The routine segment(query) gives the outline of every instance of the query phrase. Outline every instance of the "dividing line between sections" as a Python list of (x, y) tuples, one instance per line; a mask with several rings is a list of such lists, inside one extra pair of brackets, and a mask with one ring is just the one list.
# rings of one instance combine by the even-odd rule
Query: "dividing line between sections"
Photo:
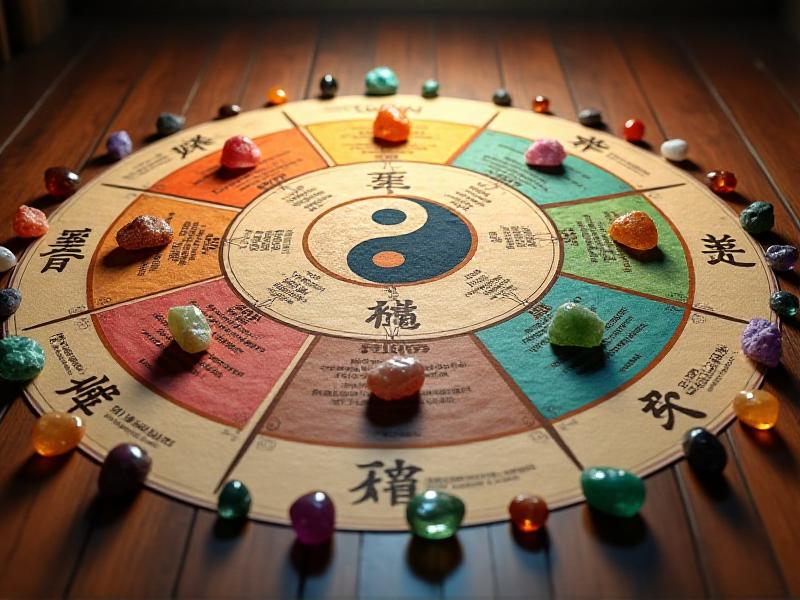
[(686, 183), (677, 183), (675, 184), (669, 184), (640, 189), (633, 189), (621, 192), (598, 196), (564, 201), (551, 203), (542, 203), (537, 205), (545, 211), (551, 208), (587, 203), (606, 200), (658, 191), (680, 187), (687, 185)]
[(241, 212), (242, 208), (206, 200), (197, 199), (179, 195), (129, 186), (104, 182), (100, 182), (102, 186), (129, 191), (144, 193), (176, 200), (189, 204), (205, 206), (237, 213)]
[(336, 166), (337, 164), (328, 154), (323, 148), (317, 139), (308, 131), (306, 127), (299, 124), (284, 110), (282, 113), (285, 118), (289, 121), (292, 126), (300, 132), (323, 160), (330, 167)]

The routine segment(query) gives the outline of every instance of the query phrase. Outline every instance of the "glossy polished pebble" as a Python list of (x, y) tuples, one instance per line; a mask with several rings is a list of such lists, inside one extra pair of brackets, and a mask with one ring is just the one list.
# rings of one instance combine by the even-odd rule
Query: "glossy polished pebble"
[(677, 138), (675, 139), (670, 139), (663, 142), (660, 148), (662, 156), (668, 160), (675, 162), (679, 162), (685, 160), (688, 155), (689, 146), (687, 141)]
[(793, 293), (786, 291), (778, 291), (771, 294), (770, 301), (770, 308), (778, 315), (785, 318), (791, 318), (796, 316), (800, 307), (800, 299)]
[(186, 353), (198, 353), (207, 350), (211, 343), (212, 333), (210, 326), (205, 316), (197, 306), (192, 305), (176, 306), (169, 309), (167, 317), (169, 329), (175, 341)]
[(774, 210), (772, 204), (762, 201), (757, 201), (750, 204), (742, 210), (739, 216), (740, 223), (743, 229), (749, 233), (754, 234), (760, 234), (768, 231), (774, 226)]
[(732, 404), (734, 412), (739, 420), (749, 426), (761, 430), (771, 429), (776, 424), (779, 414), (779, 402), (776, 396), (765, 390), (755, 390), (749, 391), (745, 390), (738, 393), (735, 397)]
[(252, 168), (258, 165), (261, 159), (262, 154), (259, 148), (248, 136), (238, 135), (227, 139), (224, 145), (221, 153), (220, 162), (223, 167), (234, 170)]
[(706, 180), (711, 190), (717, 193), (724, 194), (731, 193), (736, 189), (737, 183), (737, 179), (734, 173), (722, 170), (714, 170), (716, 171), (711, 171), (706, 174)]
[(775, 367), (779, 364), (782, 352), (782, 336), (779, 326), (763, 318), (753, 318), (744, 329), (741, 338), (741, 345), (743, 353), (750, 359), (770, 367)]
[(584, 470), (581, 475), (581, 485), (588, 504), (594, 508), (618, 517), (632, 517), (638, 513), (645, 500), (645, 487), (642, 480), (634, 474), (623, 469), (607, 467), (593, 467)]
[(45, 187), (50, 195), (59, 198), (67, 197), (73, 194), (78, 188), (80, 184), (80, 176), (66, 167), (61, 166), (59, 167), (51, 167), (46, 170), (44, 175)]
[(406, 115), (405, 111), (393, 105), (385, 104), (379, 108), (373, 123), (373, 135), (376, 139), (394, 143), (404, 142), (408, 139), (411, 129), (411, 123)]
[(98, 481), (99, 490), (102, 495), (109, 496), (124, 496), (134, 493), (139, 490), (146, 479), (152, 466), (152, 460), (147, 452), (138, 445), (130, 443), (123, 443), (114, 447), (107, 455), (102, 465)]
[(218, 117), (223, 118), (227, 118), (235, 116), (241, 113), (242, 110), (240, 105), (231, 103), (233, 104), (226, 104), (219, 107), (218, 112)]
[(5, 272), (13, 268), (17, 264), (17, 260), (15, 254), (10, 250), (4, 246), (0, 246), (0, 272)]
[(286, 90), (279, 86), (274, 86), (268, 90), (267, 95), (267, 102), (270, 106), (279, 105), (287, 102), (289, 98)]
[(0, 378), (9, 381), (27, 381), (37, 376), (44, 369), (45, 359), (45, 354), (39, 343), (30, 338), (22, 336), (8, 336), (0, 340)]
[(367, 95), (390, 95), (396, 93), (399, 85), (399, 81), (395, 72), (390, 68), (386, 66), (380, 66), (369, 70), (365, 76), (365, 86)]
[(643, 122), (638, 119), (629, 119), (624, 123), (623, 132), (624, 139), (629, 142), (638, 142), (642, 140), (644, 136), (645, 127)]
[(790, 245), (770, 245), (765, 252), (765, 258), (769, 266), (775, 271), (784, 272), (794, 269), (799, 257), (798, 249), (794, 246)]
[(133, 143), (127, 131), (121, 130), (110, 134), (106, 142), (107, 153), (116, 160), (120, 160), (131, 154), (133, 150)]
[(412, 356), (394, 356), (371, 369), (367, 375), (367, 385), (372, 394), (381, 399), (389, 401), (407, 398), (419, 392), (424, 383), (425, 377), (425, 369), (421, 362)]
[(0, 290), (0, 319), (6, 319), (15, 313), (21, 304), (22, 298), (21, 292), (15, 288), (7, 288)]
[(17, 210), (13, 218), (12, 225), (14, 231), (17, 236), (23, 238), (33, 238), (40, 237), (46, 234), (49, 229), (49, 224), (45, 213), (38, 209), (25, 205), (21, 205)]
[(320, 96), (323, 98), (332, 98), (338, 93), (338, 82), (332, 74), (328, 73), (321, 77), (319, 84), (320, 92)]
[(34, 425), (31, 436), (32, 443), (35, 450), (40, 456), (49, 457), (65, 454), (78, 446), (85, 432), (85, 425), (79, 416), (66, 412), (50, 412), (40, 416)]
[(593, 108), (584, 108), (578, 114), (578, 120), (580, 124), (589, 127), (598, 127), (603, 124), (602, 115), (599, 109)]
[(510, 93), (504, 88), (498, 88), (494, 93), (492, 99), (493, 103), (499, 106), (505, 106), (503, 107), (511, 106), (512, 100)]
[(151, 215), (139, 215), (119, 230), (116, 235), (116, 240), (119, 247), (131, 251), (152, 248), (162, 247), (170, 244), (173, 238), (173, 231), (170, 225), (162, 218)]
[(421, 95), (426, 98), (433, 98), (438, 96), (440, 86), (438, 81), (434, 79), (428, 79), (422, 83)]
[(593, 311), (573, 302), (567, 302), (558, 307), (548, 329), (549, 342), (554, 345), (572, 347), (596, 347), (602, 344), (605, 327), (604, 321)]
[(319, 491), (314, 491), (299, 497), (291, 506), (289, 511), (290, 521), (299, 541), (304, 544), (311, 545), (317, 545), (329, 541), (335, 531), (335, 508), (333, 502), (325, 492)]
[(220, 518), (232, 520), (245, 518), (249, 513), (252, 501), (250, 493), (248, 489), (242, 481), (238, 480), (232, 480), (227, 482), (220, 492), (218, 499), (218, 507), (217, 511)]
[(689, 429), (684, 436), (682, 446), (684, 454), (691, 467), (700, 474), (718, 474), (723, 471), (727, 463), (727, 454), (724, 446), (714, 434), (702, 427)]
[(524, 157), (526, 163), (531, 166), (551, 168), (561, 166), (567, 155), (561, 143), (554, 139), (545, 138), (533, 142), (526, 151)]
[(425, 539), (438, 540), (450, 538), (457, 533), (465, 514), (465, 506), (462, 500), (456, 496), (444, 492), (433, 490), (428, 490), (415, 496), (407, 505), (406, 516), (411, 532), (416, 535)]
[(655, 223), (649, 215), (642, 211), (632, 211), (617, 218), (609, 224), (608, 233), (612, 240), (624, 246), (637, 250), (651, 250), (658, 245), (658, 231)]
[(185, 126), (185, 116), (164, 112), (159, 115), (156, 122), (156, 129), (159, 135), (164, 136), (170, 135), (182, 130)]
[(549, 510), (546, 501), (538, 495), (520, 494), (515, 497), (511, 502), (508, 507), (510, 518), (512, 522), (518, 530), (524, 533), (529, 533), (537, 530), (544, 526), (547, 520), (549, 514)]
[(538, 95), (533, 98), (532, 103), (532, 110), (537, 113), (544, 114), (549, 113), (550, 102), (548, 98), (542, 95)]

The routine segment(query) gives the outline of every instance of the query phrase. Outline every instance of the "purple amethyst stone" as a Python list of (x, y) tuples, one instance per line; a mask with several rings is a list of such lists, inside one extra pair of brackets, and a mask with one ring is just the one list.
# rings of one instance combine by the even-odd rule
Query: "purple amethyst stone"
[(775, 367), (779, 364), (781, 355), (781, 332), (777, 325), (761, 318), (756, 318), (751, 320), (744, 330), (741, 339), (742, 350), (746, 356), (755, 361), (770, 367)]
[(120, 160), (131, 154), (133, 150), (133, 143), (128, 133), (123, 130), (122, 130), (111, 133), (106, 142), (108, 154), (116, 160)]
[(772, 245), (767, 248), (765, 255), (766, 260), (769, 266), (776, 271), (789, 271), (793, 269), (798, 260), (799, 253), (796, 247), (789, 245)]
[(291, 524), (300, 542), (309, 545), (317, 545), (328, 541), (333, 534), (335, 526), (335, 507), (329, 496), (323, 491), (314, 491), (298, 498), (291, 506), (289, 512)]
[(98, 482), (100, 494), (107, 496), (122, 496), (131, 494), (138, 490), (144, 482), (152, 465), (152, 460), (146, 451), (136, 444), (124, 443), (116, 446), (108, 453), (102, 466)]

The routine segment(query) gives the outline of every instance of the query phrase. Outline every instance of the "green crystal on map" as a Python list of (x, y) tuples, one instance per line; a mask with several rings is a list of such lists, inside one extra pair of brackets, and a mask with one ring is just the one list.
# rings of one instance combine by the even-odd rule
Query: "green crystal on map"
[(588, 348), (596, 347), (602, 344), (605, 327), (604, 321), (593, 311), (573, 302), (568, 302), (558, 307), (548, 330), (549, 343), (560, 346), (584, 347)]
[(628, 471), (619, 468), (603, 467), (593, 467), (584, 470), (581, 475), (581, 484), (583, 492), (589, 505), (596, 509), (620, 517), (632, 517), (638, 513), (645, 499), (645, 487), (643, 482), (639, 477)]
[(175, 341), (183, 350), (189, 353), (196, 353), (204, 351), (209, 347), (211, 339), (211, 329), (203, 313), (197, 306), (188, 305), (186, 306), (178, 306), (170, 308), (168, 312), (168, 326)]
[(739, 218), (741, 226), (749, 233), (754, 234), (759, 234), (770, 230), (774, 223), (774, 212), (773, 207), (770, 203), (762, 201), (757, 201), (752, 203), (742, 210)]
[(439, 90), (439, 82), (434, 79), (428, 79), (422, 84), (422, 88), (421, 95), (426, 98), (433, 98), (438, 96)]
[(244, 483), (238, 480), (232, 480), (227, 482), (220, 493), (218, 500), (218, 514), (221, 519), (242, 519), (248, 515), (251, 505), (251, 495)]
[(33, 378), (41, 372), (44, 367), (45, 357), (42, 347), (33, 339), (21, 336), (11, 336), (0, 340), (0, 378), (11, 381), (25, 381)]
[(391, 68), (385, 66), (381, 66), (373, 69), (368, 72), (365, 77), (366, 91), (367, 95), (390, 95), (396, 93), (399, 85), (397, 76)]
[(455, 496), (444, 492), (433, 490), (428, 490), (416, 496), (407, 504), (406, 517), (412, 533), (423, 538), (435, 540), (450, 538), (456, 533), (464, 517), (465, 511), (465, 506), (462, 500)]
[(792, 317), (796, 316), (800, 307), (800, 301), (796, 295), (786, 291), (777, 291), (770, 296), (770, 306), (772, 310), (782, 317)]

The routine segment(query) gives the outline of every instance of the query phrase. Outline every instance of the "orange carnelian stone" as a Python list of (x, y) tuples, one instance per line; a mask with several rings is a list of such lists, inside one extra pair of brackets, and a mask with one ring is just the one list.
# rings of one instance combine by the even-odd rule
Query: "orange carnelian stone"
[(511, 520), (519, 531), (527, 533), (535, 531), (541, 528), (546, 522), (549, 514), (549, 510), (546, 501), (539, 496), (524, 494), (520, 494), (515, 497), (509, 505), (508, 509)]
[(745, 390), (740, 392), (735, 396), (732, 404), (734, 412), (740, 421), (754, 428), (764, 430), (772, 428), (776, 424), (779, 413), (779, 401), (775, 395), (765, 390), (755, 390), (749, 391)]
[(31, 238), (40, 237), (47, 233), (49, 226), (45, 213), (38, 209), (25, 205), (21, 205), (16, 212), (13, 218), (12, 226), (16, 235), (23, 238)]
[(416, 358), (407, 356), (396, 356), (379, 364), (370, 371), (367, 376), (367, 385), (372, 394), (384, 400), (396, 400), (409, 397), (419, 392), (424, 382), (425, 376), (424, 366)]
[(722, 170), (709, 171), (706, 175), (709, 187), (716, 193), (730, 193), (734, 191), (737, 185), (737, 179), (734, 173)]
[(658, 232), (655, 223), (647, 213), (640, 211), (632, 211), (621, 216), (611, 222), (608, 228), (609, 236), (616, 242), (630, 248), (638, 250), (652, 250), (658, 243)]
[(638, 119), (629, 119), (624, 123), (623, 134), (626, 141), (633, 142), (641, 141), (644, 135), (645, 127), (642, 121)]
[(407, 140), (410, 134), (411, 124), (404, 111), (393, 105), (386, 104), (380, 107), (373, 124), (373, 134), (375, 138), (390, 142), (403, 142)]
[(274, 86), (268, 90), (267, 97), (268, 104), (273, 105), (277, 105), (285, 103), (288, 101), (288, 95), (286, 91), (279, 86)]
[(34, 448), (39, 455), (47, 457), (60, 455), (70, 451), (77, 447), (84, 435), (85, 425), (80, 417), (66, 412), (52, 412), (43, 414), (35, 423), (31, 437)]
[(539, 113), (546, 113), (549, 111), (549, 107), (550, 103), (548, 98), (542, 95), (538, 95), (533, 98), (532, 104), (532, 108), (534, 112)]

